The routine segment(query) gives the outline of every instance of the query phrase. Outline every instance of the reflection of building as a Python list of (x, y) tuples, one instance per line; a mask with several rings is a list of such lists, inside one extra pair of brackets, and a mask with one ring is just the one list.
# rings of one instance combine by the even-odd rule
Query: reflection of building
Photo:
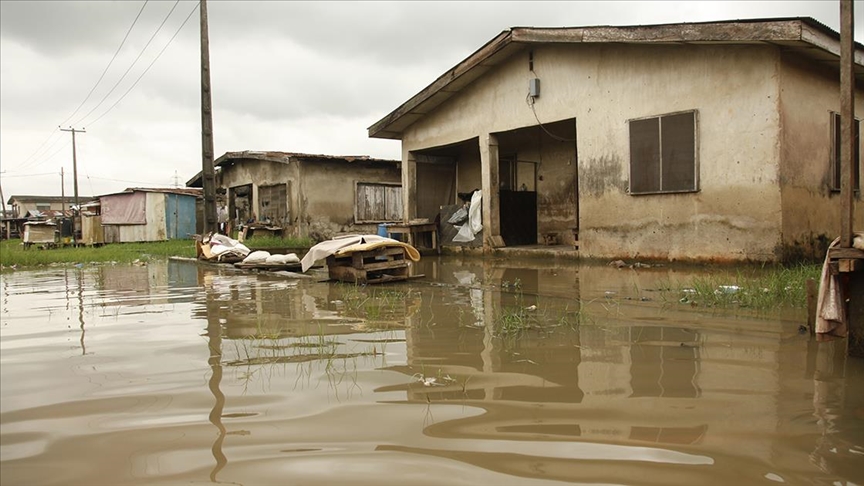
[[(659, 484), (729, 484), (743, 477), (763, 479), (773, 463), (806, 479), (822, 471), (826, 447), (813, 445), (817, 463), (797, 446), (783, 447), (785, 434), (831, 433), (830, 406), (820, 405), (826, 425), (817, 427), (800, 417), (811, 405), (814, 382), (806, 377), (806, 336), (796, 335), (797, 326), (786, 322), (715, 316), (684, 307), (665, 309), (656, 304), (630, 305), (620, 296), (583, 305), (584, 315), (574, 330), (532, 331), (514, 339), (496, 336), (496, 321), (502, 309), (512, 305), (515, 296), (501, 285), (518, 274), (526, 302), (553, 319), (568, 300), (547, 297), (575, 279), (589, 296), (605, 285), (621, 291), (634, 273), (586, 266), (559, 269), (541, 278), (533, 278), (529, 269), (502, 270), (477, 262), (437, 268), (444, 296), (428, 295), (429, 299), (447, 302), (412, 318), (406, 333), (407, 365), (388, 368), (414, 377), (416, 373), (439, 378), (441, 386), (426, 386), (418, 382), (381, 387), (376, 392), (406, 391), (406, 403), (456, 403), (484, 409), (483, 413), (426, 425), (423, 434), (448, 444), (439, 448), (384, 446), (380, 449), (444, 457), (511, 475), (571, 481), (641, 482), (647, 472), (640, 454), (669, 456), (660, 461), (675, 466), (675, 475), (664, 475)], [(605, 461), (578, 455), (614, 447)], [(843, 467), (844, 460), (828, 458), (832, 467)], [(475, 326), (474, 315), (482, 315), (484, 327)], [(557, 456), (563, 450), (572, 450), (570, 459)], [(836, 436), (826, 443), (838, 444)]]

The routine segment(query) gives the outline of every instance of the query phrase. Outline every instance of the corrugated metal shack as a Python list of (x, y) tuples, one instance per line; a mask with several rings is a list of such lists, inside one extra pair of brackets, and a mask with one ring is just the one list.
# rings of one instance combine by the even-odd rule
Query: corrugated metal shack
[(187, 188), (168, 188), (164, 189), (144, 188), (130, 188), (120, 193), (99, 196), (101, 207), (101, 223), (103, 230), (105, 243), (157, 241), (188, 238), (196, 233), (196, 201), (202, 194), (201, 189)]

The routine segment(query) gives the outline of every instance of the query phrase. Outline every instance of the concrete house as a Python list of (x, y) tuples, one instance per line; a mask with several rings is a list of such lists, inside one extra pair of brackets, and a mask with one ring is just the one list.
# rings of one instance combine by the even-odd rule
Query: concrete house
[(104, 243), (116, 243), (158, 241), (189, 238), (196, 234), (196, 200), (202, 197), (200, 189), (188, 188), (166, 188), (162, 189), (144, 188), (129, 188), (122, 192), (99, 196), (101, 213), (97, 224), (102, 224)]
[[(283, 236), (306, 237), (323, 240), (342, 233), (376, 233), (379, 223), (401, 221), (403, 212), (399, 161), (370, 158), (366, 156), (337, 156), (279, 152), (242, 151), (226, 153), (214, 161), (217, 187), (227, 205), (228, 214), (234, 228), (251, 220), (262, 222), (281, 228)], [(187, 186), (201, 187), (201, 173), (187, 182)]]
[[(369, 137), (402, 140), (404, 218), (433, 217), (441, 206), (456, 204), (458, 194), (482, 188), (483, 248), (539, 244), (552, 237), (561, 243), (578, 244), (580, 257), (680, 260), (769, 261), (820, 255), (840, 230), (839, 173), (839, 34), (809, 17), (622, 27), (539, 28), (519, 27), (507, 29), (368, 129)], [(858, 86), (864, 86), (864, 48), (856, 43), (854, 68)], [(855, 200), (855, 227), (864, 228), (864, 208), (859, 191)], [(856, 113), (863, 113), (864, 92), (856, 90)]]

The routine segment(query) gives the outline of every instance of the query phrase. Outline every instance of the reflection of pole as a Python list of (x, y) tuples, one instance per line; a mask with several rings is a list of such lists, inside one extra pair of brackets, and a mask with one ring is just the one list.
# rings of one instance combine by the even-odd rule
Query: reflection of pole
[(222, 450), (223, 444), (227, 431), (221, 420), (225, 403), (225, 396), (220, 388), (223, 372), (221, 363), (222, 357), (221, 341), (222, 337), (222, 329), (218, 312), (218, 303), (208, 291), (206, 298), (208, 302), (207, 309), (207, 330), (209, 354), (208, 363), (211, 369), (211, 376), (208, 382), (208, 386), (215, 399), (214, 405), (209, 415), (209, 420), (219, 431), (217, 438), (211, 449), (216, 464), (210, 474), (210, 480), (216, 483), (216, 476), (227, 464), (227, 458)]
[(78, 278), (78, 314), (81, 333), (80, 338), (80, 343), (82, 351), (82, 355), (86, 355), (86, 350), (84, 338), (85, 338), (84, 304), (83, 293), (83, 279), (82, 270), (77, 270)]

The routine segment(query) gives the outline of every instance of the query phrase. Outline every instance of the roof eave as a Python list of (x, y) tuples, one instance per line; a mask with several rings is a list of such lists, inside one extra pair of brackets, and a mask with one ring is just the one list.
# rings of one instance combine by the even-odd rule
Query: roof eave
[[(603, 26), (563, 28), (514, 27), (500, 34), (386, 116), (368, 128), (369, 137), (401, 140), (404, 132), (409, 126), (450, 98), (471, 81), (478, 78), (504, 58), (528, 45), (558, 43), (705, 44), (771, 44), (789, 48), (815, 49), (840, 58), (839, 34), (828, 27), (810, 18), (761, 19), (640, 26)], [(864, 81), (864, 47), (857, 42), (854, 54), (856, 78)]]

